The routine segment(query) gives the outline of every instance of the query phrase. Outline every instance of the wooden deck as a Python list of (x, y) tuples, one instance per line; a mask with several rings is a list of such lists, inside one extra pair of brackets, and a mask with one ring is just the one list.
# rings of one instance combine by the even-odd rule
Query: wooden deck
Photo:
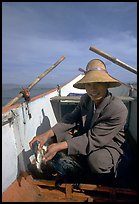
[(136, 191), (132, 189), (118, 188), (113, 188), (111, 187), (92, 184), (80, 184), (78, 187), (70, 183), (65, 183), (61, 184), (58, 188), (56, 188), (54, 180), (42, 180), (40, 179), (34, 180), (33, 177), (25, 172), (23, 172), (17, 180), (3, 193), (2, 198), (2, 202), (136, 202), (137, 200), (137, 193)]

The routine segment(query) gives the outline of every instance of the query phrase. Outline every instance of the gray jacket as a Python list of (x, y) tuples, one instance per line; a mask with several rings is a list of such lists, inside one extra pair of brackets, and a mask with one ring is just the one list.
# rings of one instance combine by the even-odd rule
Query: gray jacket
[[(68, 145), (68, 155), (76, 155), (78, 154), (87, 155), (96, 150), (101, 148), (106, 147), (114, 148), (121, 153), (123, 153), (122, 148), (122, 144), (124, 143), (125, 139), (124, 127), (126, 122), (128, 112), (125, 105), (118, 97), (112, 96), (112, 94), (108, 92), (108, 94), (101, 103), (98, 107), (94, 113), (94, 103), (89, 96), (85, 94), (81, 97), (80, 102), (74, 110), (70, 113), (66, 114), (62, 121), (58, 123), (54, 126), (52, 128), (56, 136), (58, 142), (67, 141)], [(77, 126), (78, 124), (78, 132), (77, 136), (73, 136), (68, 132)]]

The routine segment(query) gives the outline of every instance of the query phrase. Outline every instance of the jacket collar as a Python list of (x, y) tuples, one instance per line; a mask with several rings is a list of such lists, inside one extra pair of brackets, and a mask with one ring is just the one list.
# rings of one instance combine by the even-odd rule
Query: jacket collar
[(108, 91), (106, 96), (103, 100), (99, 105), (96, 110), (93, 116), (92, 123), (91, 125), (92, 127), (99, 116), (101, 112), (106, 106), (110, 101), (112, 94)]

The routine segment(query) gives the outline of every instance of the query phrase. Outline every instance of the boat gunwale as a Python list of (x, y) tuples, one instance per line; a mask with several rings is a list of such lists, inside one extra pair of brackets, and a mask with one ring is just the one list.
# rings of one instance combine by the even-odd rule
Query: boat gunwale
[[(3, 114), (13, 109), (15, 109), (21, 106), (22, 104), (23, 103), (24, 103), (26, 102), (23, 102), (19, 103), (9, 106), (3, 106), (2, 109), (2, 114)], [(29, 103), (34, 101), (40, 98), (53, 92), (57, 90), (57, 88), (54, 88), (48, 91), (33, 97), (30, 99)]]

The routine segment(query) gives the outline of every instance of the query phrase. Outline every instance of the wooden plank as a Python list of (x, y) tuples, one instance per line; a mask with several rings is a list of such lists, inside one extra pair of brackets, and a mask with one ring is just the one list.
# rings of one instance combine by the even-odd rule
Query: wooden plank
[[(79, 184), (78, 189), (82, 190), (86, 190), (103, 192), (114, 193), (112, 192), (117, 193), (132, 195), (137, 195), (137, 192), (135, 190), (124, 188), (120, 188), (110, 187), (98, 185), (92, 184)], [(41, 180), (33, 180), (33, 184), (40, 185), (48, 186), (51, 187), (55, 187), (55, 181)], [(67, 184), (66, 183), (64, 183), (59, 186), (65, 189)], [(69, 184), (70, 186), (72, 185), (74, 189), (75, 188), (76, 190), (76, 186), (73, 184)]]
[(53, 100), (54, 102), (54, 100), (61, 101), (63, 100), (64, 102), (65, 100), (72, 101), (79, 101), (81, 97), (82, 96), (57, 96), (53, 97), (49, 100)]
[[(53, 97), (49, 100), (54, 101), (80, 101), (81, 96), (56, 96), (54, 97)], [(124, 101), (134, 101), (135, 99), (133, 97), (125, 96), (117, 96), (118, 98)]]

